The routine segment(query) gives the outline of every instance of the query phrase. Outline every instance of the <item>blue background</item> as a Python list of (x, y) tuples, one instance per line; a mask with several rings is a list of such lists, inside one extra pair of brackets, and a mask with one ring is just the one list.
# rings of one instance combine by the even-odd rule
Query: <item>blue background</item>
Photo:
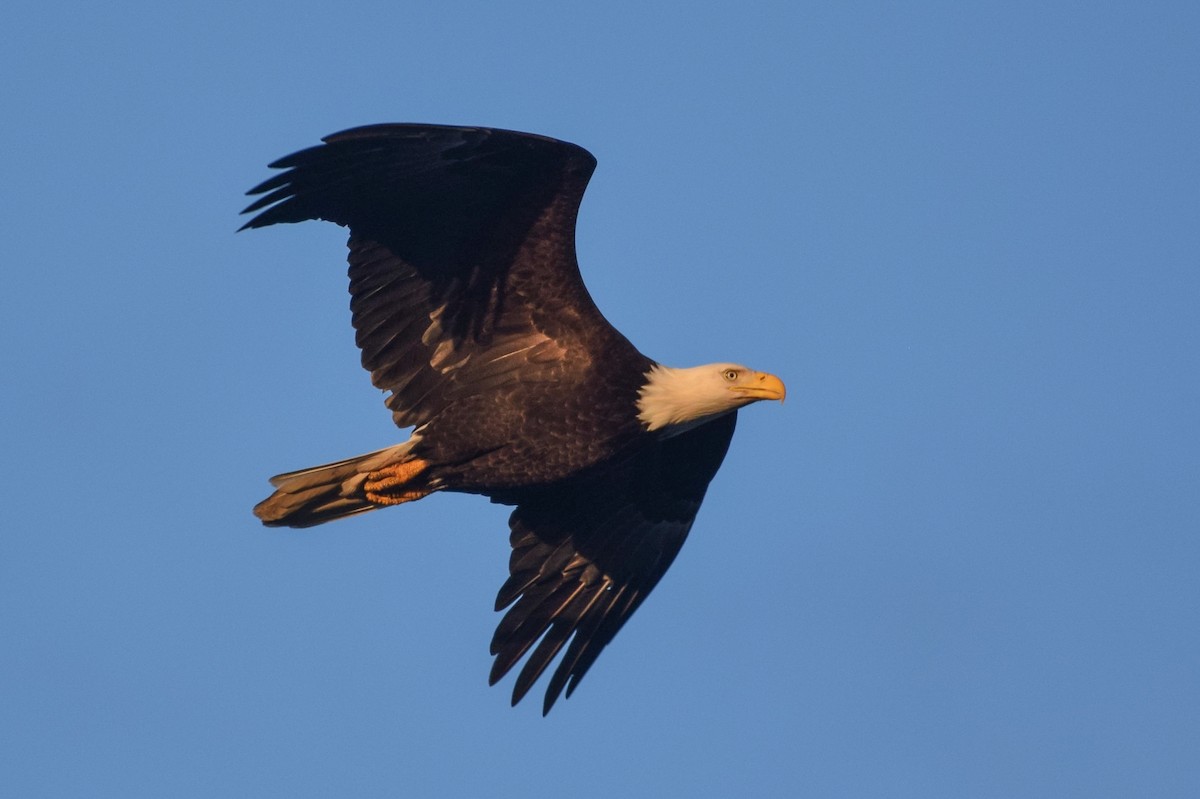
[[(1200, 9), (1193, 3), (528, 3), (24, 3), (5, 12), (0, 125), (0, 500), (0, 794), (7, 796), (456, 796), (1187, 797), (1200, 795)], [(349, 126), (388, 120), (490, 125), (548, 134), (585, 145), (601, 162), (583, 207), (578, 242), (585, 277), (601, 309), (648, 355), (675, 365), (734, 359), (784, 377), (789, 401), (750, 408), (676, 566), (571, 697), (542, 720), (537, 699), (510, 710), (510, 682), (487, 688), (493, 598), (506, 573), (506, 510), (475, 497), (445, 496), (304, 532), (263, 529), (249, 513), (274, 473), (373, 450), (402, 439), (358, 364), (346, 306), (343, 231), (316, 223), (234, 235), (245, 189), (267, 176), (266, 162)]]

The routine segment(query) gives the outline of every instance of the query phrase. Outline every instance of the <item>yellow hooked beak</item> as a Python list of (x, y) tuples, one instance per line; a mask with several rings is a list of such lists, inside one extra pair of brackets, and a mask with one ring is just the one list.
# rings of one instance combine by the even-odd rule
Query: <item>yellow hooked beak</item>
[(735, 392), (751, 401), (764, 400), (778, 400), (782, 402), (786, 395), (786, 387), (780, 378), (772, 374), (760, 372), (756, 372), (746, 383), (730, 386), (730, 390)]

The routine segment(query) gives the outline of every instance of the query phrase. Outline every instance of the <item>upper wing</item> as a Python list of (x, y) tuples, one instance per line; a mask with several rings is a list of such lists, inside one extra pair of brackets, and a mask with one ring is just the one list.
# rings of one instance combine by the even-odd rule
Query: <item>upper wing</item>
[(271, 168), (286, 169), (248, 192), (262, 195), (244, 211), (258, 213), (243, 228), (314, 219), (328, 220), (350, 228), (351, 307), (363, 364), (376, 386), (392, 392), (388, 403), (399, 426), (420, 425), (458, 395), (486, 390), (510, 380), (558, 379), (610, 347), (634, 349), (598, 312), (580, 277), (574, 247), (576, 214), (596, 160), (581, 147), (539, 136), (492, 129), (420, 125), (374, 125), (327, 136), (323, 144), (272, 162)]
[(496, 630), (490, 649), (495, 658), (489, 681), (496, 683), (537, 643), (518, 676), (512, 695), (515, 706), (565, 645), (567, 650), (549, 682), (542, 711), (547, 714), (564, 688), (568, 698), (597, 657), (659, 581), (682, 547), (710, 482), (725, 455), (737, 418), (733, 412), (692, 430), (654, 444), (595, 475), (576, 479), (523, 498), (511, 516), (510, 577), (497, 594), (497, 611), (512, 604)]

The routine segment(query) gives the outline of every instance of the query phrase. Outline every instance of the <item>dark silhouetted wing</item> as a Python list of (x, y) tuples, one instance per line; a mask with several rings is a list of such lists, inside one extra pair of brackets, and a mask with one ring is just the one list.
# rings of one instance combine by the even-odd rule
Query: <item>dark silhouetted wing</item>
[(724, 458), (737, 418), (732, 412), (685, 433), (654, 443), (598, 472), (531, 493), (521, 499), (510, 519), (512, 552), (509, 578), (497, 594), (497, 611), (512, 604), (496, 630), (490, 650), (496, 656), (489, 681), (496, 683), (526, 654), (530, 653), (515, 682), (513, 705), (524, 696), (565, 645), (566, 651), (549, 681), (542, 712), (547, 714), (564, 689), (568, 698), (603, 649), (659, 581), (682, 547), (710, 482)]
[(569, 381), (602, 355), (636, 358), (636, 350), (604, 319), (592, 301), (579, 274), (574, 245), (576, 214), (596, 160), (581, 147), (540, 136), (492, 129), (421, 125), (374, 125), (327, 136), (322, 145), (295, 153), (270, 164), (283, 171), (248, 192), (263, 195), (245, 210), (258, 213), (244, 228), (321, 218), (349, 228), (351, 309), (364, 364), (376, 386), (391, 392), (388, 402), (398, 426), (421, 425), (454, 400), (514, 382)]

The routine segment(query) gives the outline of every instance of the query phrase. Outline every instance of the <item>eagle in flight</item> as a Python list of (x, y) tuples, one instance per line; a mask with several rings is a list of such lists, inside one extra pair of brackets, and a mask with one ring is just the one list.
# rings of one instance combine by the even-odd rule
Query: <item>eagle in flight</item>
[(386, 396), (396, 426), (413, 429), (407, 441), (375, 452), (273, 477), (274, 493), (253, 509), (266, 526), (307, 527), (446, 491), (474, 493), (511, 506), (509, 577), (497, 593), (496, 610), (508, 609), (491, 639), (493, 685), (528, 654), (514, 685), (514, 706), (565, 647), (545, 693), (543, 715), (564, 692), (568, 698), (600, 653), (652, 590), (678, 554), (731, 440), (738, 408), (759, 400), (783, 400), (786, 391), (779, 377), (728, 362), (679, 369), (665, 366), (640, 353), (598, 310), (581, 279), (574, 244), (577, 212), (596, 159), (584, 149), (552, 138), (497, 129), (386, 123), (347, 130), (269, 165), (282, 170), (247, 193), (259, 196), (243, 213), (256, 213), (241, 229), (320, 219), (348, 228), (350, 307), (363, 367)]

